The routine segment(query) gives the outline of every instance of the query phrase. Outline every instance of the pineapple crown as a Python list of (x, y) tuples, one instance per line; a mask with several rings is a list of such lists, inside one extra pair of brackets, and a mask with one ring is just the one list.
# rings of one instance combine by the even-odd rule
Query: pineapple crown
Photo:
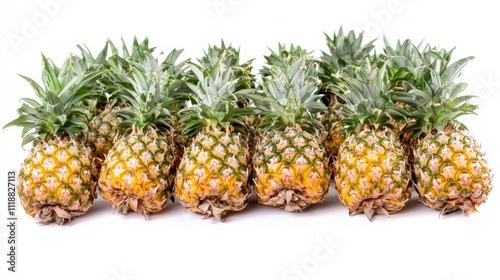
[(398, 40), (395, 47), (393, 48), (385, 36), (384, 38), (385, 45), (383, 54), (379, 62), (387, 64), (387, 71), (393, 87), (399, 87), (404, 89), (404, 91), (408, 91), (412, 89), (412, 85), (415, 87), (422, 87), (426, 85), (422, 84), (429, 76), (429, 69), (439, 69), (446, 66), (449, 61), (445, 57), (450, 55), (443, 53), (447, 51), (428, 44), (425, 46), (423, 41), (415, 45), (408, 39), (402, 42)]
[[(122, 38), (122, 53), (121, 55), (112, 42), (108, 40), (108, 43), (111, 47), (113, 55), (106, 61), (108, 69), (104, 78), (106, 85), (106, 92), (102, 95), (106, 99), (100, 103), (107, 104), (120, 103), (128, 106), (130, 98), (124, 98), (123, 91), (135, 91), (134, 84), (130, 81), (135, 79), (133, 72), (139, 70), (148, 71), (148, 76), (152, 70), (163, 72), (160, 76), (167, 77), (171, 80), (186, 80), (187, 61), (177, 62), (183, 51), (182, 49), (174, 49), (166, 55), (165, 59), (158, 66), (158, 61), (153, 58), (153, 52), (156, 48), (150, 48), (148, 39), (146, 37), (140, 44), (135, 37), (130, 52)], [(176, 91), (186, 92), (188, 89), (184, 83), (176, 83)], [(145, 64), (150, 64), (148, 69), (143, 68)]]
[(141, 131), (152, 128), (159, 129), (170, 129), (172, 124), (172, 113), (179, 111), (179, 107), (184, 101), (184, 97), (186, 93), (182, 91), (185, 82), (176, 74), (163, 69), (181, 69), (182, 67), (175, 64), (175, 60), (180, 52), (174, 49), (169, 55), (167, 60), (172, 63), (172, 67), (164, 67), (164, 64), (159, 64), (157, 59), (149, 53), (144, 53), (144, 58), (140, 63), (134, 62), (128, 74), (118, 73), (119, 78), (125, 84), (118, 93), (119, 98), (126, 100), (130, 106), (119, 110), (115, 113), (125, 119), (116, 127), (130, 131), (135, 127)]
[(408, 90), (408, 81), (414, 80), (415, 76), (414, 69), (417, 69), (423, 65), (424, 61), (420, 50), (421, 46), (416, 46), (408, 39), (402, 42), (398, 40), (395, 47), (391, 45), (386, 37), (384, 35), (384, 41), (385, 45), (384, 50), (380, 60), (387, 64), (387, 71), (392, 87), (402, 87), (406, 90)]
[(146, 58), (146, 54), (151, 54), (156, 48), (149, 48), (149, 40), (146, 38), (140, 43), (135, 36), (130, 51), (122, 38), (122, 46), (121, 53), (112, 41), (108, 39), (104, 47), (95, 58), (86, 45), (77, 45), (81, 55), (79, 56), (74, 55), (73, 60), (76, 74), (87, 71), (98, 70), (105, 70), (96, 82), (89, 86), (88, 90), (99, 92), (99, 94), (85, 100), (91, 110), (98, 109), (124, 101), (116, 99), (116, 92), (121, 90), (124, 85), (128, 85), (129, 90), (133, 88), (127, 80), (123, 80), (121, 74), (125, 74), (130, 73), (133, 63), (139, 63)]
[(77, 45), (77, 48), (80, 50), (81, 56), (72, 56), (73, 60), (74, 69), (76, 74), (82, 73), (86, 71), (102, 70), (106, 70), (106, 61), (108, 57), (108, 41), (103, 48), (95, 58), (91, 52), (86, 45)]
[(149, 40), (146, 36), (141, 43), (135, 36), (133, 40), (132, 45), (129, 50), (123, 38), (121, 38), (122, 46), (121, 50), (121, 54), (117, 47), (115, 45), (112, 40), (108, 39), (107, 42), (109, 44), (112, 56), (113, 57), (122, 59), (121, 62), (122, 66), (128, 67), (132, 66), (133, 62), (139, 62), (143, 61), (147, 58), (147, 54), (152, 54), (157, 47), (149, 47)]
[(404, 131), (416, 131), (414, 138), (436, 131), (443, 131), (448, 127), (452, 127), (466, 129), (465, 125), (458, 120), (459, 117), (468, 114), (474, 114), (478, 106), (470, 103), (471, 99), (477, 96), (469, 95), (460, 95), (468, 85), (463, 82), (456, 83), (455, 80), (462, 75), (462, 70), (474, 57), (466, 57), (450, 63), (452, 54), (454, 49), (447, 51), (446, 49), (428, 48), (423, 54), (424, 66), (413, 69), (416, 78), (409, 84), (411, 90), (398, 92), (393, 96), (393, 100), (407, 104), (410, 108), (411, 115), (416, 121), (406, 127)]
[(199, 64), (204, 68), (209, 68), (219, 63), (221, 63), (229, 67), (240, 67), (239, 59), (240, 61), (240, 50), (235, 48), (230, 44), (227, 47), (225, 43), (221, 38), (220, 46), (214, 45), (209, 45), (207, 50), (203, 50), (204, 54), (202, 58), (198, 59)]
[(80, 56), (76, 55), (72, 55), (74, 74), (75, 76), (81, 73), (92, 71), (102, 71), (101, 75), (96, 79), (94, 83), (87, 85), (85, 90), (98, 93), (84, 100), (84, 102), (92, 111), (101, 104), (105, 104), (107, 99), (102, 97), (107, 97), (107, 88), (109, 87), (109, 83), (107, 83), (107, 76), (108, 66), (107, 62), (108, 56), (108, 42), (106, 42), (104, 48), (100, 51), (96, 57), (94, 57), (86, 45), (77, 45), (77, 47), (80, 51)]
[(339, 91), (334, 93), (345, 103), (341, 105), (340, 113), (344, 118), (340, 121), (343, 125), (344, 132), (351, 132), (355, 131), (359, 132), (362, 128), (367, 127), (374, 129), (378, 129), (384, 127), (394, 128), (394, 122), (405, 120), (408, 114), (406, 110), (397, 106), (391, 98), (394, 90), (391, 86), (386, 69), (386, 63), (379, 67), (356, 67), (354, 77), (347, 77), (342, 79), (343, 86), (339, 87)]
[(226, 66), (221, 60), (212, 67), (206, 68), (190, 62), (189, 66), (199, 82), (197, 84), (187, 83), (192, 92), (191, 96), (191, 105), (181, 111), (182, 117), (179, 121), (187, 124), (183, 130), (183, 134), (188, 135), (195, 135), (204, 128), (218, 129), (222, 128), (227, 129), (233, 129), (245, 135), (246, 131), (243, 116), (249, 114), (249, 110), (242, 108), (238, 108), (237, 103), (243, 95), (254, 91), (254, 89), (247, 89), (237, 90), (236, 87), (239, 78), (235, 78), (233, 68)]
[(35, 140), (35, 144), (39, 142), (47, 140), (53, 137), (63, 138), (68, 136), (75, 140), (82, 131), (88, 129), (87, 122), (91, 115), (87, 107), (82, 105), (84, 99), (96, 93), (85, 89), (90, 85), (102, 74), (102, 71), (85, 71), (75, 75), (75, 68), (74, 60), (70, 57), (63, 64), (60, 69), (49, 59), (42, 55), (43, 70), (42, 75), (43, 87), (30, 78), (22, 75), (19, 76), (29, 82), (39, 100), (28, 98), (21, 98), (22, 105), (17, 111), (19, 115), (16, 119), (8, 123), (4, 127), (18, 126), (23, 128), (22, 133), (22, 146)]
[(322, 51), (320, 66), (320, 72), (319, 76), (322, 82), (322, 91), (327, 92), (337, 91), (337, 89), (334, 85), (339, 85), (341, 73), (348, 66), (359, 66), (364, 62), (366, 58), (370, 57), (371, 53), (375, 46), (373, 44), (375, 40), (373, 40), (363, 45), (363, 32), (361, 32), (357, 35), (352, 30), (345, 34), (342, 27), (331, 37), (325, 33), (328, 52)]
[(267, 65), (264, 65), (260, 72), (262, 76), (271, 76), (272, 72), (271, 67), (275, 66), (282, 69), (287, 69), (288, 65), (291, 56), (296, 58), (300, 57), (304, 58), (307, 62), (309, 67), (318, 67), (309, 65), (312, 64), (317, 64), (318, 61), (312, 56), (312, 52), (310, 52), (300, 46), (294, 46), (292, 43), (288, 49), (285, 44), (278, 43), (278, 48), (277, 52), (276, 52), (270, 48), (268, 48), (271, 52), (271, 54), (267, 56), (264, 56)]
[[(100, 104), (107, 104), (115, 102), (121, 95), (117, 93), (123, 90), (123, 88), (128, 88), (129, 90), (133, 90), (133, 86), (125, 76), (131, 77), (132, 70), (136, 65), (144, 63), (144, 61), (150, 57), (156, 48), (154, 47), (149, 47), (149, 41), (147, 37), (142, 41), (140, 43), (135, 36), (129, 49), (123, 38), (121, 38), (122, 47), (120, 53), (120, 49), (116, 47), (115, 43), (109, 39), (107, 41), (111, 54), (104, 63), (105, 67), (109, 70), (105, 74), (102, 80), (104, 89), (102, 92), (101, 98), (99, 101)], [(122, 99), (120, 102), (127, 103), (127, 101)]]
[[(214, 68), (219, 64), (223, 64), (233, 70), (234, 77), (238, 79), (236, 86), (236, 90), (246, 89), (254, 87), (255, 79), (254, 75), (251, 72), (253, 59), (243, 63), (240, 63), (240, 50), (235, 48), (230, 44), (226, 45), (223, 39), (221, 41), (220, 46), (213, 45), (209, 45), (207, 50), (203, 50), (204, 54), (198, 61), (199, 65), (204, 69)], [(191, 83), (195, 84), (199, 81), (197, 76), (191, 71), (190, 75)]]
[(322, 126), (319, 120), (320, 113), (327, 109), (321, 101), (321, 95), (317, 94), (319, 82), (317, 75), (317, 63), (312, 63), (308, 56), (289, 56), (279, 61), (284, 63), (269, 66), (270, 76), (262, 76), (262, 93), (248, 95), (253, 99), (255, 106), (255, 111), (264, 117), (259, 127), (263, 130), (274, 129), (283, 129), (287, 127), (299, 126), (303, 129), (312, 133), (316, 133)]

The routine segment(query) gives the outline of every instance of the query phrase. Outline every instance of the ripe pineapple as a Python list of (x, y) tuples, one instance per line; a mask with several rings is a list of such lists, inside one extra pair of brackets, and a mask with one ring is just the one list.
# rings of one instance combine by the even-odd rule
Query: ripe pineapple
[(344, 101), (336, 96), (335, 94), (343, 91), (343, 85), (342, 78), (353, 76), (352, 69), (362, 64), (366, 59), (372, 57), (371, 53), (374, 48), (374, 40), (363, 45), (363, 31), (356, 36), (353, 30), (345, 35), (341, 26), (338, 32), (331, 37), (325, 34), (328, 52), (322, 51), (319, 77), (321, 81), (320, 89), (320, 93), (324, 95), (323, 100), (327, 108), (321, 121), (327, 133), (324, 142), (325, 147), (328, 153), (333, 157), (337, 156), (339, 148), (345, 138), (340, 120), (344, 117), (340, 113), (340, 104)]
[(390, 84), (385, 71), (385, 65), (380, 68), (357, 69), (357, 78), (344, 78), (343, 82), (347, 90), (336, 95), (345, 101), (340, 112), (344, 117), (341, 122), (346, 132), (346, 138), (340, 147), (337, 160), (335, 164), (335, 181), (340, 201), (349, 211), (350, 215), (364, 213), (370, 221), (374, 213), (386, 215), (396, 212), (403, 208), (406, 202), (410, 198), (412, 189), (409, 183), (411, 175), (405, 152), (397, 136), (393, 123), (399, 123), (407, 114), (404, 110), (393, 103), (390, 98)]
[(46, 57), (42, 55), (43, 67), (42, 79), (44, 84), (41, 86), (28, 77), (22, 76), (34, 89), (38, 99), (22, 98), (22, 106), (18, 109), (19, 117), (4, 127), (17, 126), (22, 127), (23, 146), (33, 141), (33, 147), (29, 154), (22, 164), (19, 175), (18, 193), (21, 204), (27, 213), (40, 223), (50, 223), (54, 221), (60, 225), (86, 213), (96, 197), (96, 184), (90, 151), (81, 144), (80, 137), (83, 130), (87, 129), (87, 121), (91, 114), (86, 107), (80, 105), (82, 100), (92, 94), (85, 89), (102, 73), (98, 71), (78, 74), (69, 78), (69, 70), (74, 66), (70, 58), (66, 60), (63, 66), (59, 68)]
[(132, 105), (121, 109), (115, 114), (125, 119), (116, 127), (127, 132), (114, 144), (103, 163), (99, 179), (99, 187), (102, 197), (112, 205), (119, 213), (126, 214), (129, 209), (142, 214), (147, 219), (149, 214), (161, 211), (166, 205), (169, 198), (171, 198), (175, 168), (175, 164), (177, 151), (173, 141), (172, 115), (176, 110), (177, 101), (175, 97), (182, 82), (161, 69), (162, 68), (151, 54), (145, 54), (145, 58), (142, 64), (136, 63), (132, 65), (130, 76), (123, 77), (133, 85), (133, 89), (127, 89), (119, 95)]
[(220, 221), (225, 214), (230, 211), (242, 211), (246, 206), (251, 190), (247, 183), (250, 170), (249, 160), (250, 156), (246, 137), (242, 134), (247, 132), (243, 124), (243, 116), (246, 109), (238, 108), (237, 103), (241, 94), (253, 90), (236, 91), (237, 79), (235, 79), (233, 70), (222, 63), (217, 63), (215, 67), (203, 69), (200, 65), (191, 64), (191, 69), (199, 82), (197, 85), (189, 84), (193, 94), (193, 105), (185, 109), (181, 121), (186, 123), (184, 130), (185, 135), (194, 137), (191, 143), (185, 150), (177, 172), (175, 183), (175, 194), (178, 200), (185, 208), (198, 213), (205, 214), (207, 218), (212, 215)]
[(272, 65), (268, 67), (269, 75), (263, 77), (263, 92), (252, 96), (262, 121), (259, 127), (261, 131), (259, 135), (253, 159), (254, 175), (254, 186), (259, 202), (263, 204), (283, 208), (289, 212), (299, 211), (313, 204), (322, 202), (328, 193), (330, 178), (327, 155), (321, 141), (320, 131), (322, 127), (319, 121), (319, 115), (326, 107), (321, 101), (321, 96), (316, 94), (318, 83), (317, 72), (317, 64), (311, 62), (307, 57), (290, 55), (281, 60), (281, 65)]
[(415, 185), (421, 201), (428, 207), (439, 210), (441, 215), (461, 209), (466, 216), (471, 212), (477, 212), (476, 207), (485, 202), (492, 188), (492, 173), (479, 144), (468, 132), (466, 128), (457, 118), (466, 114), (472, 114), (478, 108), (469, 101), (475, 96), (461, 95), (468, 84), (453, 82), (460, 75), (462, 70), (473, 57), (467, 57), (450, 64), (452, 51), (443, 50), (437, 51), (431, 50), (423, 54), (427, 57), (431, 57), (434, 61), (419, 73), (421, 79), (408, 94), (403, 92), (393, 98), (408, 104), (412, 109), (411, 113), (416, 120), (415, 124), (408, 128), (415, 132), (413, 147)]
[(135, 37), (129, 50), (122, 38), (122, 48), (120, 52), (112, 41), (108, 39), (104, 47), (95, 58), (90, 51), (85, 45), (77, 45), (82, 55), (80, 56), (75, 55), (72, 57), (75, 65), (75, 72), (81, 72), (97, 70), (105, 70), (96, 82), (87, 89), (99, 93), (84, 101), (91, 110), (93, 115), (89, 124), (89, 129), (85, 132), (86, 144), (93, 152), (94, 159), (99, 170), (106, 155), (115, 142), (123, 132), (114, 128), (122, 121), (122, 118), (116, 116), (115, 112), (123, 107), (130, 106), (126, 100), (120, 100), (117, 92), (121, 91), (125, 88), (132, 89), (133, 87), (125, 77), (130, 74), (131, 65), (134, 63), (141, 63), (148, 57), (144, 54), (152, 54), (155, 48), (149, 48), (149, 41), (146, 37), (141, 43)]

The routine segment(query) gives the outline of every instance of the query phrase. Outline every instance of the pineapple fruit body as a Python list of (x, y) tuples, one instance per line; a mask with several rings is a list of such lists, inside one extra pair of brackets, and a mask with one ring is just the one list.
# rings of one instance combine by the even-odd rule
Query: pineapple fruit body
[(364, 213), (370, 220), (374, 213), (386, 215), (401, 210), (410, 198), (412, 189), (409, 183), (411, 175), (404, 151), (395, 133), (388, 129), (374, 130), (366, 128), (359, 133), (349, 135), (341, 146), (335, 168), (335, 181), (340, 201), (349, 211), (350, 215)]
[(173, 151), (172, 145), (169, 140), (164, 137), (158, 136), (154, 131), (150, 131), (143, 133), (139, 131), (123, 137), (114, 144), (104, 162), (101, 171), (99, 181), (99, 187), (102, 197), (121, 213), (126, 214), (129, 209), (142, 214), (147, 218), (148, 214), (152, 213), (156, 213), (164, 209), (172, 194), (172, 188), (174, 176), (173, 169), (175, 158)]
[(250, 157), (247, 144), (240, 134), (224, 130), (207, 130), (199, 133), (185, 150), (178, 169), (175, 182), (175, 193), (178, 200), (185, 208), (197, 213), (204, 214), (208, 217), (214, 215), (219, 221), (229, 211), (240, 211), (246, 207), (251, 190), (248, 184), (248, 180), (250, 169), (249, 161)]
[(259, 202), (266, 205), (283, 208), (291, 212), (300, 211), (309, 206), (323, 201), (328, 193), (330, 178), (330, 172), (328, 166), (328, 159), (324, 148), (320, 141), (315, 136), (296, 127), (289, 127), (282, 131), (268, 131), (259, 137), (253, 161), (254, 171), (254, 186)]
[(61, 225), (75, 217), (83, 215), (93, 203), (96, 196), (96, 181), (92, 174), (92, 158), (89, 150), (79, 143), (68, 138), (60, 139), (55, 138), (36, 144), (22, 165), (19, 176), (18, 192), (21, 204), (28, 215), (33, 216), (38, 223), (50, 223), (54, 221)]
[(452, 129), (431, 134), (419, 141), (414, 150), (414, 170), (416, 181), (416, 188), (422, 201), (426, 206), (440, 211), (444, 214), (461, 209), (466, 215), (470, 212), (476, 212), (476, 207), (486, 201), (492, 187), (492, 175), (480, 146), (466, 131)]

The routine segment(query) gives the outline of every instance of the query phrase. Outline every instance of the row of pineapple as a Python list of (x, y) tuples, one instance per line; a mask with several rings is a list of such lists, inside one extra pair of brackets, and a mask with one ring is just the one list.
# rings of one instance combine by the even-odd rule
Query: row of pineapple
[(146, 216), (161, 211), (174, 196), (186, 209), (222, 220), (225, 213), (243, 210), (253, 189), (260, 203), (295, 212), (323, 201), (327, 194), (332, 176), (341, 202), (351, 214), (364, 213), (370, 220), (374, 213), (388, 215), (402, 209), (410, 197), (414, 185), (423, 204), (444, 214), (461, 209), (466, 215), (486, 200), (492, 187), (492, 175), (480, 147), (457, 117), (475, 112), (476, 106), (470, 102), (472, 96), (462, 94), (467, 85), (456, 80), (472, 56), (450, 63), (453, 51), (422, 44), (415, 45), (410, 41), (398, 42), (394, 47), (386, 40), (382, 53), (375, 53), (374, 41), (363, 44), (363, 33), (344, 33), (341, 28), (333, 37), (326, 36), (328, 50), (317, 58), (301, 47), (280, 45), (265, 58), (265, 64), (257, 75), (253, 73), (252, 60), (240, 64), (239, 51), (230, 45), (210, 46), (201, 59), (176, 62), (183, 51), (174, 49), (160, 61), (146, 39), (140, 42), (135, 39), (129, 51), (123, 40), (121, 49), (109, 40), (95, 58), (85, 46), (78, 46), (82, 55), (71, 55), (60, 68), (43, 55), (42, 85), (23, 75), (33, 88), (38, 99), (22, 98), (18, 118), (5, 126), (22, 126), (23, 145), (33, 142), (33, 149), (21, 165), (18, 192), (22, 206), (37, 222), (61, 224), (87, 212), (99, 192), (117, 211), (126, 214), (130, 209)]

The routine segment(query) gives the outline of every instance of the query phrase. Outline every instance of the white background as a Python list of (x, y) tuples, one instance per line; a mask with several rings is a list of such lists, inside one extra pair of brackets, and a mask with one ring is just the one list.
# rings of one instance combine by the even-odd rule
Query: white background
[[(7, 170), (18, 169), (27, 152), (21, 148), (20, 129), (11, 128), (0, 132), (1, 147), (0, 190), (0, 279), (7, 279), (262, 279), (419, 279), (454, 280), (499, 279), (498, 255), (500, 251), (499, 210), (500, 199), (498, 191), (494, 188), (487, 203), (479, 207), (480, 213), (466, 217), (459, 212), (439, 218), (437, 212), (426, 207), (413, 197), (402, 211), (387, 218), (377, 215), (371, 223), (362, 215), (350, 217), (332, 189), (324, 202), (301, 213), (291, 213), (260, 205), (253, 199), (244, 211), (227, 217), (226, 222), (220, 223), (185, 210), (177, 203), (168, 205), (165, 210), (145, 221), (140, 214), (116, 215), (107, 203), (98, 199), (85, 216), (76, 219), (66, 226), (39, 225), (18, 206), (18, 272), (14, 274), (6, 270), (6, 204)], [(242, 61), (257, 57), (255, 66), (259, 67), (268, 47), (276, 49), (278, 42), (299, 44), (319, 56), (319, 49), (326, 49), (323, 31), (330, 35), (343, 24), (345, 30), (366, 30), (368, 38), (380, 37), (384, 34), (392, 41), (409, 38), (416, 42), (421, 40), (447, 48), (456, 46), (455, 59), (471, 55), (477, 57), (466, 67), (463, 79), (469, 83), (468, 93), (480, 95), (478, 115), (462, 119), (485, 149), (493, 171), (500, 169), (497, 128), (500, 83), (498, 39), (499, 15), (493, 1), (474, 1), (472, 5), (454, 1), (333, 1), (195, 0), (173, 1), (58, 1), (54, 0), (24, 1), (8, 0), (0, 3), (0, 94), (0, 126), (16, 117), (19, 98), (35, 96), (30, 86), (16, 74), (24, 74), (40, 82), (41, 52), (60, 64), (70, 52), (77, 53), (76, 44), (84, 43), (96, 54), (108, 38), (117, 41), (122, 36), (128, 44), (136, 34), (140, 40), (147, 35), (152, 45), (168, 52), (173, 48), (185, 48), (182, 58), (199, 57), (208, 44), (218, 44), (221, 38), (241, 47)], [(382, 40), (377, 41), (379, 51)]]

